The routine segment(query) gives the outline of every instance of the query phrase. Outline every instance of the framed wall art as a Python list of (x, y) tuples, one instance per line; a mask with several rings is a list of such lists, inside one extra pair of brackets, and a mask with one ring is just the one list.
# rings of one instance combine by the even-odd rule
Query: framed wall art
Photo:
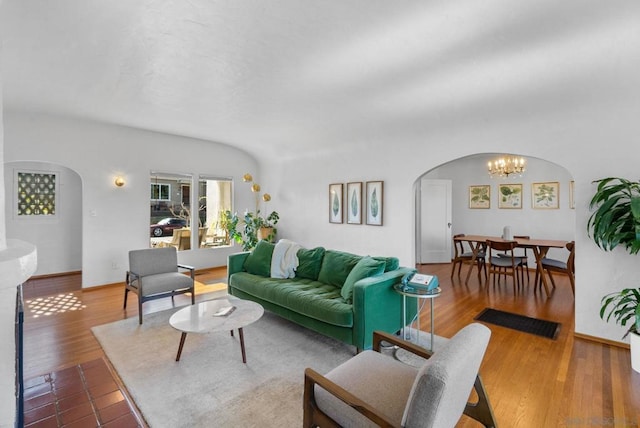
[(575, 183), (572, 179), (569, 184), (569, 205), (570, 209), (575, 209), (575, 200), (574, 195), (575, 187)]
[(532, 208), (537, 209), (559, 209), (559, 182), (543, 182), (541, 183), (532, 183)]
[(329, 184), (329, 219), (330, 223), (343, 223), (343, 183), (338, 183), (334, 184)]
[(383, 222), (383, 181), (368, 181), (366, 184), (366, 224), (371, 225), (382, 226)]
[(498, 189), (498, 209), (522, 209), (522, 196), (523, 184), (499, 184)]
[(362, 182), (351, 182), (347, 184), (347, 197), (346, 201), (347, 221), (348, 224), (362, 224)]
[(469, 188), (469, 209), (490, 209), (490, 185), (470, 185)]

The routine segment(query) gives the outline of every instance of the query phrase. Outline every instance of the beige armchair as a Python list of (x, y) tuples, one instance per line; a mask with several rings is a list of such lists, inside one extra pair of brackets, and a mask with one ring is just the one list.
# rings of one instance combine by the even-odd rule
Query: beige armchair
[[(176, 294), (191, 293), (191, 303), (195, 304), (195, 292), (194, 267), (178, 264), (176, 248), (168, 247), (137, 250), (129, 251), (129, 269), (126, 274), (124, 301), (124, 309), (126, 309), (128, 293), (132, 291), (138, 295), (138, 302), (139, 324), (143, 323), (142, 305), (145, 301), (171, 296), (172, 300)], [(179, 272), (179, 268), (191, 271), (189, 276)]]
[[(373, 351), (364, 351), (323, 376), (308, 367), (305, 372), (304, 399), (304, 427), (357, 427), (372, 426), (395, 427), (454, 427), (464, 413), (488, 427), (496, 426), (494, 415), (478, 373), (490, 336), (490, 330), (482, 324), (474, 323), (465, 327), (433, 353), (388, 333), (374, 332)], [(411, 366), (379, 352), (383, 341), (407, 350), (428, 360), (421, 368)], [(479, 397), (476, 403), (468, 403), (472, 387)]]

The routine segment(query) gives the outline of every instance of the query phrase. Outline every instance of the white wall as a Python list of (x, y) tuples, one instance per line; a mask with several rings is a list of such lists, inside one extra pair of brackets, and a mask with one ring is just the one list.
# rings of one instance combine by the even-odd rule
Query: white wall
[[(0, 426), (11, 426), (15, 420), (15, 345), (14, 326), (15, 298), (16, 292), (15, 285), (0, 289), (0, 341), (7, 345), (0, 347), (0, 415)], [(4, 168), (3, 158), (4, 136), (2, 90), (2, 43), (0, 38), (0, 169)], [(0, 251), (6, 248), (5, 222), (0, 220)], [(0, 208), (5, 203), (4, 186), (0, 186)], [(1, 217), (4, 210), (0, 210)]]
[[(281, 212), (280, 236), (295, 239), (308, 246), (323, 245), (363, 254), (385, 254), (398, 256), (404, 265), (414, 265), (414, 182), (426, 172), (451, 161), (482, 152), (493, 153), (515, 153), (552, 162), (569, 172), (557, 180), (565, 182), (560, 194), (566, 194), (566, 182), (571, 175), (575, 181), (575, 230), (566, 232), (568, 237), (575, 233), (576, 247), (576, 332), (617, 341), (622, 337), (623, 329), (611, 323), (604, 323), (598, 316), (601, 296), (621, 288), (639, 285), (640, 265), (638, 257), (629, 255), (621, 248), (606, 254), (588, 238), (586, 228), (589, 215), (588, 203), (595, 189), (594, 180), (611, 175), (638, 179), (637, 160), (640, 156), (640, 146), (637, 141), (640, 130), (640, 74), (629, 79), (625, 91), (608, 91), (608, 83), (615, 86), (616, 73), (613, 69), (604, 81), (593, 82), (585, 88), (593, 102), (577, 106), (567, 102), (561, 90), (553, 95), (545, 105), (537, 106), (524, 94), (517, 94), (523, 111), (491, 112), (491, 104), (460, 113), (464, 120), (435, 123), (433, 127), (399, 130), (397, 135), (373, 134), (367, 149), (320, 155), (275, 165), (263, 165), (265, 180), (272, 187), (273, 207)], [(328, 223), (328, 187), (330, 183), (384, 179), (384, 227), (362, 225), (332, 224)], [(535, 225), (531, 225), (532, 235), (545, 228), (553, 227), (553, 221), (541, 220)], [(636, 59), (636, 64), (640, 69), (640, 60)]]
[[(42, 275), (78, 271), (82, 269), (82, 187), (79, 175), (70, 169), (63, 166), (40, 162), (9, 162), (4, 165), (4, 178), (6, 198), (5, 210), (7, 233), (8, 238), (21, 239), (36, 245), (38, 249), (38, 265), (35, 275)], [(58, 174), (58, 203), (55, 217), (35, 217), (24, 216), (20, 218), (16, 215), (16, 189), (14, 180), (16, 171), (32, 171)]]
[[(235, 181), (235, 208), (240, 211), (253, 206), (252, 194), (238, 187), (245, 171), (260, 176), (254, 157), (225, 145), (182, 137), (150, 132), (119, 126), (48, 116), (5, 111), (5, 160), (43, 162), (61, 165), (78, 173), (82, 182), (82, 256), (83, 288), (123, 281), (128, 264), (128, 251), (149, 246), (149, 173), (153, 170), (157, 171), (232, 177)], [(199, 269), (226, 265), (227, 254), (240, 250), (236, 247), (199, 249), (179, 253), (180, 262), (192, 265)], [(126, 185), (118, 189), (113, 183), (116, 175), (125, 176)], [(42, 241), (44, 231), (31, 231), (33, 239)], [(52, 263), (62, 263), (60, 259)]]
[[(407, 97), (407, 110), (387, 113), (390, 120), (353, 124), (360, 127), (360, 141), (343, 141), (342, 150), (263, 165), (264, 180), (272, 186), (273, 206), (281, 212), (280, 234), (308, 245), (323, 245), (366, 254), (389, 254), (398, 256), (404, 265), (414, 264), (414, 182), (425, 173), (448, 162), (480, 153), (515, 153), (552, 162), (568, 171), (575, 181), (576, 296), (575, 332), (617, 341), (625, 329), (599, 319), (600, 300), (603, 295), (622, 288), (640, 286), (640, 266), (638, 256), (631, 256), (620, 247), (609, 253), (601, 251), (587, 235), (588, 204), (595, 189), (594, 181), (611, 175), (638, 180), (640, 119), (640, 35), (635, 5), (627, 2), (584, 21), (579, 32), (559, 36), (551, 51), (513, 49), (512, 55), (503, 57), (488, 50), (469, 63), (464, 55), (443, 51), (441, 60), (456, 77), (455, 82), (484, 82), (472, 89), (451, 85), (429, 91), (430, 82), (425, 82), (425, 90)], [(328, 223), (328, 187), (330, 183), (384, 179), (384, 227)], [(500, 62), (500, 73), (492, 74), (482, 61)], [(527, 59), (535, 59), (535, 72), (520, 67)], [(385, 103), (378, 98), (379, 104), (367, 105), (354, 104), (351, 108), (378, 108)], [(588, 11), (572, 5), (567, 13), (588, 15)], [(540, 39), (549, 36), (542, 27), (534, 32)], [(542, 220), (535, 230), (548, 227), (553, 221)]]

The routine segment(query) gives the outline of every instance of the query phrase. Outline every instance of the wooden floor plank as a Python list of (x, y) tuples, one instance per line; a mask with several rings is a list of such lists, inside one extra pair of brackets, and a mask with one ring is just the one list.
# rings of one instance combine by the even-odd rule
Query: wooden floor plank
[[(467, 286), (459, 278), (450, 279), (450, 264), (417, 266), (421, 272), (438, 275), (443, 293), (435, 301), (435, 333), (449, 338), (466, 324), (473, 322), (475, 316), (488, 307), (562, 323), (556, 340), (544, 338), (489, 324), (492, 336), (480, 371), (497, 419), (502, 427), (609, 426), (640, 426), (640, 374), (631, 371), (629, 350), (574, 337), (574, 302), (568, 280), (561, 276), (555, 276), (557, 287), (550, 298), (531, 284), (524, 284), (515, 294), (510, 282), (494, 286), (479, 281), (473, 273)], [(25, 379), (103, 357), (102, 350), (90, 331), (92, 326), (137, 316), (136, 297), (132, 295), (127, 310), (123, 310), (123, 285), (84, 291), (80, 289), (80, 274), (63, 277), (34, 279), (25, 284), (25, 299), (60, 293), (75, 293), (85, 307), (80, 310), (39, 317), (25, 314)], [(172, 307), (171, 299), (158, 299), (144, 304), (145, 314)], [(204, 283), (226, 278), (226, 269), (220, 269), (196, 276), (197, 281)], [(424, 330), (430, 329), (428, 305), (422, 313), (421, 325)], [(457, 427), (477, 427), (478, 423), (464, 416)], [(190, 300), (189, 296), (175, 296), (175, 306), (186, 305)], [(196, 297), (201, 300), (204, 296), (196, 290)], [(462, 271), (464, 280), (467, 266)]]

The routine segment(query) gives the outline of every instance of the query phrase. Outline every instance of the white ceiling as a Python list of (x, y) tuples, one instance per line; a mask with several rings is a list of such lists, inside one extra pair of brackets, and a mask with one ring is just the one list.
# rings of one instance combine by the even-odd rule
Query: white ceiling
[(623, 43), (627, 37), (638, 39), (638, 2), (576, 1), (451, 0), (433, 1), (343, 0), (339, 1), (277, 0), (3, 0), (2, 15), (4, 106), (5, 110), (49, 112), (215, 141), (236, 146), (254, 153), (265, 152), (296, 156), (352, 145), (393, 142), (399, 144), (440, 123), (458, 120), (470, 111), (484, 110), (486, 114), (507, 115), (514, 109), (547, 109), (554, 94), (562, 93), (561, 102), (580, 104), (595, 96), (592, 88), (602, 81), (613, 98), (611, 78), (625, 82), (619, 66), (603, 62), (600, 53), (613, 51), (621, 59), (638, 55), (637, 46)]

